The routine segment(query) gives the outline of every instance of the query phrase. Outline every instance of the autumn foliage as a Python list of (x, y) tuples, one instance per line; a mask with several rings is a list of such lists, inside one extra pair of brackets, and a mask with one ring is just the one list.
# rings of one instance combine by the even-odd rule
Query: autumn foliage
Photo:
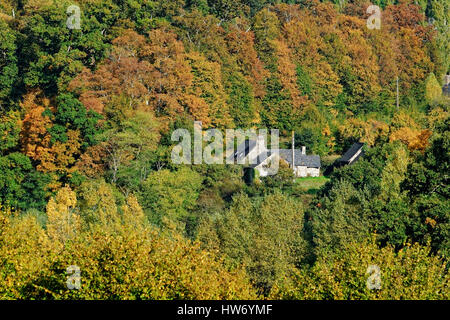
[[(375, 1), (381, 8), (381, 29), (367, 27), (367, 1), (253, 1), (79, 0), (81, 30), (67, 27), (69, 0), (9, 0), (0, 4), (0, 299), (254, 299), (258, 298), (309, 299), (448, 299), (448, 271), (450, 216), (448, 181), (449, 164), (449, 97), (442, 93), (443, 76), (449, 72), (448, 4), (438, 0)], [(193, 132), (193, 121), (201, 121), (203, 129), (280, 129), (280, 148), (290, 148), (292, 131), (296, 147), (307, 146), (307, 153), (321, 156), (321, 176), (317, 179), (295, 179), (286, 162), (275, 177), (257, 177), (253, 183), (244, 182), (242, 166), (180, 165), (171, 162), (172, 134), (177, 128)], [(369, 292), (364, 285), (366, 261), (383, 265), (387, 277), (383, 292)], [(336, 161), (354, 142), (364, 142), (364, 156), (353, 166), (339, 167)], [(82, 290), (67, 289), (67, 267), (80, 267)]]

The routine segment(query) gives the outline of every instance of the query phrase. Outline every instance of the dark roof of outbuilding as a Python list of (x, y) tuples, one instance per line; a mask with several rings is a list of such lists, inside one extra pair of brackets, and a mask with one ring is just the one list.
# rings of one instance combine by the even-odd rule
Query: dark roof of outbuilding
[[(350, 148), (339, 160), (341, 162), (349, 162), (352, 157), (364, 146), (364, 143), (363, 143), (357, 142), (359, 143), (354, 143)], [(354, 161), (358, 159), (359, 158), (361, 154), (354, 160)]]

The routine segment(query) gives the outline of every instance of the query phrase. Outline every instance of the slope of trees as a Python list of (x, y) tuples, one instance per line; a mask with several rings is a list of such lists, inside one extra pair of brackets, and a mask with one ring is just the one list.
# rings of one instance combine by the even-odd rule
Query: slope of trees
[[(449, 1), (431, 0), (372, 1), (382, 9), (381, 29), (367, 28), (369, 1), (163, 0), (79, 0), (80, 28), (68, 28), (67, 21), (75, 16), (66, 9), (75, 3), (67, 0), (9, 0), (0, 2), (0, 299), (249, 299), (260, 298), (311, 299), (449, 299), (450, 209), (448, 184), (449, 160), (449, 100), (441, 91), (443, 75), (449, 72)], [(287, 147), (291, 130), (295, 132), (296, 145), (306, 145), (309, 152), (325, 157), (340, 154), (356, 141), (366, 142), (365, 156), (354, 165), (334, 170), (328, 183), (315, 194), (305, 192), (293, 181), (290, 169), (282, 166), (278, 175), (247, 185), (238, 166), (220, 165), (177, 165), (171, 162), (171, 133), (179, 127), (193, 132), (193, 121), (201, 121), (204, 129), (255, 128), (280, 129), (281, 148)], [(373, 291), (366, 288), (367, 266), (379, 265), (382, 276), (382, 289)], [(68, 266), (80, 267), (82, 290), (69, 290), (66, 285)], [(398, 79), (399, 107), (395, 104)]]

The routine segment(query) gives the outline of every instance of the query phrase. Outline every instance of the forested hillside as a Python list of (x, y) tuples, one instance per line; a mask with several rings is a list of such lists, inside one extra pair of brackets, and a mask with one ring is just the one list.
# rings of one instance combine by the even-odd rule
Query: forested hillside
[[(0, 2), (0, 299), (446, 299), (450, 299), (450, 219), (449, 180), (450, 164), (449, 97), (442, 94), (445, 75), (450, 73), (449, 44), (449, 0), (285, 0), (4, 0)], [(201, 121), (204, 129), (258, 128), (279, 129), (281, 146), (288, 149), (291, 131), (295, 131), (295, 144), (322, 158), (322, 175), (327, 170), (326, 184), (317, 189), (304, 189), (289, 168), (281, 167), (277, 175), (245, 183), (241, 165), (182, 165), (171, 162), (172, 132), (180, 127), (193, 131), (193, 121)], [(365, 142), (365, 155), (353, 165), (333, 169), (333, 161), (357, 141)], [(82, 287), (72, 291), (66, 284), (69, 266), (79, 267)], [(369, 28), (367, 8), (372, 4), (381, 8), (380, 28)], [(370, 266), (378, 266), (382, 285), (374, 289), (369, 286)]]

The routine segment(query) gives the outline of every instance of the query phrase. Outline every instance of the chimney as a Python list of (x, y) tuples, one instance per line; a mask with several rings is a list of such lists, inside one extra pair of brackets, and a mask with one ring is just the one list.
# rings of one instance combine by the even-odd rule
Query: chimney
[(294, 170), (295, 166), (295, 135), (293, 130), (292, 132), (292, 167)]
[(302, 155), (306, 155), (306, 146), (302, 146), (302, 147), (301, 151)]
[(265, 134), (261, 134), (261, 132), (257, 137), (257, 150), (258, 154), (260, 154), (267, 151), (267, 146)]

